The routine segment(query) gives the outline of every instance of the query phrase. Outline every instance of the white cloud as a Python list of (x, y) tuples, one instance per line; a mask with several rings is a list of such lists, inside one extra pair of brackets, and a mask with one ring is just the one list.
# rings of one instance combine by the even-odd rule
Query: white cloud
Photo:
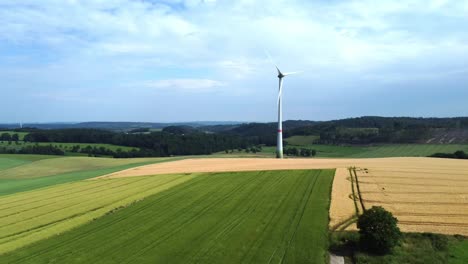
[[(303, 68), (316, 65), (365, 70), (384, 63), (397, 63), (402, 60), (413, 59), (431, 55), (435, 49), (443, 52), (443, 42), (448, 40), (462, 45), (468, 37), (451, 27), (427, 37), (425, 31), (440, 22), (442, 18), (453, 19), (461, 14), (466, 15), (466, 1), (451, 2), (436, 0), (427, 5), (425, 1), (348, 1), (333, 3), (293, 1), (231, 1), (227, 2), (192, 0), (180, 1), (174, 0), (158, 1), (134, 1), (126, 0), (104, 1), (64, 1), (50, 0), (40, 1), (26, 0), (18, 4), (4, 4), (6, 8), (0, 8), (0, 39), (7, 42), (48, 45), (57, 50), (66, 50), (66, 56), (78, 55), (99, 56), (143, 55), (156, 57), (165, 64), (196, 65), (214, 70), (233, 70), (228, 64), (246, 66), (255, 64), (264, 57), (263, 49), (268, 48), (282, 64)], [(248, 67), (235, 67), (239, 71), (233, 76), (238, 78), (247, 74)], [(468, 18), (458, 17), (460, 27), (468, 22)]]
[[(141, 84), (141, 86), (149, 88), (161, 89), (166, 90), (187, 92), (206, 92), (215, 90), (220, 87), (225, 86), (225, 83), (219, 81), (207, 79), (163, 79), (165, 80), (148, 81)], [(138, 84), (134, 86), (139, 86)]]
[[(202, 0), (104, 0), (42, 0), (0, 1), (0, 76), (3, 80), (2, 87), (13, 87), (8, 90), (22, 89), (24, 96), (39, 90), (47, 94), (56, 95), (56, 99), (73, 97), (56, 92), (71, 87), (77, 87), (78, 93), (96, 85), (102, 87), (102, 93), (112, 94), (114, 100), (126, 101), (128, 95), (121, 89), (124, 84), (131, 84), (135, 87), (175, 91), (192, 91), (191, 95), (209, 99), (210, 94), (226, 96), (225, 103), (233, 96), (243, 96), (246, 103), (257, 99), (266, 104), (275, 102), (276, 82), (275, 72), (264, 54), (266, 48), (284, 71), (304, 70), (305, 74), (289, 79), (287, 84), (304, 93), (286, 94), (286, 99), (295, 97), (310, 98), (318, 96), (338, 97), (350, 86), (359, 86), (362, 91), (390, 89), (381, 84), (400, 84), (407, 80), (451, 80), (463, 74), (442, 74), (468, 68), (468, 1), (424, 0), (395, 1), (391, 0), (309, 1), (287, 0), (268, 1), (264, 0), (214, 1)], [(327, 92), (317, 95), (316, 86)], [(182, 93), (173, 93), (174, 98)]]

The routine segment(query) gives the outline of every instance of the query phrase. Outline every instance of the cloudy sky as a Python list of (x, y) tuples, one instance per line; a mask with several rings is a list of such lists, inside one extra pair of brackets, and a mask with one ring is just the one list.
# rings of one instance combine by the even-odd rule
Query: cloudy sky
[(285, 79), (284, 103), (284, 119), (323, 120), (366, 115), (399, 116), (468, 116), (468, 1), (457, 0), (449, 1), (349, 1), (239, 0), (235, 1), (209, 0), (40, 0), (0, 0), (0, 122), (101, 121), (152, 121), (156, 122), (212, 120), (273, 121), (276, 117), (277, 80), (275, 70), (265, 54), (266, 49), (284, 71), (301, 70), (305, 73)]

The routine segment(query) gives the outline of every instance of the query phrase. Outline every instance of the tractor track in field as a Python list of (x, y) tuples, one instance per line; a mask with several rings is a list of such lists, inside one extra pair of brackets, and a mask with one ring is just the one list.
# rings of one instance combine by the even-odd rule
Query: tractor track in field
[[(1, 238), (2, 242), (0, 245), (4, 245), (11, 240), (7, 239), (7, 241), (4, 239), (10, 237), (21, 238), (25, 237), (25, 234), (31, 234), (45, 230), (45, 226), (54, 226), (58, 224), (63, 223), (69, 220), (78, 218), (97, 211), (105, 209), (107, 211), (111, 210), (111, 207), (117, 208), (119, 204), (119, 201), (125, 201), (124, 206), (131, 203), (133, 199), (137, 199), (141, 194), (149, 191), (156, 187), (162, 189), (167, 188), (164, 186), (171, 186), (174, 181), (178, 181), (183, 177), (177, 177), (169, 181), (163, 182), (159, 181), (161, 180), (151, 182), (151, 184), (145, 185), (143, 189), (141, 187), (137, 192), (126, 190), (124, 191), (130, 195), (128, 196), (121, 197), (113, 200), (94, 208), (86, 209), (86, 211), (53, 221), (25, 230), (18, 232), (14, 234), (10, 234)], [(130, 190), (135, 190), (138, 186), (137, 186)], [(106, 212), (102, 211), (103, 216)], [(139, 180), (135, 182), (139, 182)]]
[[(468, 179), (460, 179), (440, 178), (424, 177), (404, 176), (383, 176), (379, 175), (378, 178), (379, 179), (401, 179), (412, 180), (416, 179), (427, 180), (433, 181), (431, 180), (438, 181), (446, 181), (451, 182), (449, 181), (458, 182), (463, 182), (468, 183)], [(375, 178), (375, 176), (373, 176), (361, 175), (360, 178)]]
[(422, 221), (399, 221), (399, 224), (406, 225), (426, 226), (434, 226), (453, 227), (468, 227), (468, 223), (458, 223), (440, 222)]
[[(37, 195), (29, 196), (25, 197), (27, 198), (22, 198), (18, 200), (14, 200), (7, 203), (2, 203), (2, 205), (0, 206), (0, 210), (8, 209), (9, 208), (5, 208), (1, 207), (1, 206), (14, 204), (18, 203), (21, 204), (26, 201), (39, 197), (43, 197), (43, 193), (38, 193)], [(63, 193), (67, 193), (71, 190), (75, 190), (76, 186), (72, 185), (68, 188), (64, 189), (60, 189), (59, 191), (51, 193), (51, 194), (55, 195), (56, 194), (61, 194), (53, 197), (60, 197)], [(9, 194), (11, 195), (4, 196), (0, 196), (0, 200), (8, 200), (12, 197), (18, 196), (19, 195), (15, 194)], [(86, 185), (92, 185), (92, 182), (88, 182), (90, 183)], [(70, 185), (70, 182), (65, 184)], [(22, 194), (28, 194), (28, 192), (24, 193)], [(34, 190), (32, 191), (28, 191), (31, 192), (35, 192)], [(42, 190), (45, 190), (49, 188), (46, 188)], [(21, 196), (19, 196), (19, 197), (23, 197)], [(83, 183), (85, 182), (84, 180)], [(48, 198), (43, 198), (46, 199)]]
[[(243, 212), (235, 219), (233, 219), (227, 223), (222, 225), (218, 225), (218, 229), (222, 229), (221, 232), (213, 230), (212, 234), (218, 234), (214, 239), (210, 241), (209, 247), (205, 248), (202, 248), (191, 257), (191, 259), (197, 260), (205, 258), (210, 255), (210, 253), (215, 246), (215, 243), (229, 234), (237, 227), (244, 223), (248, 218), (247, 216), (251, 215), (266, 199), (266, 196), (260, 197), (260, 202), (253, 199), (254, 197), (258, 200), (258, 196), (262, 194), (261, 189), (265, 189), (266, 185), (261, 185), (259, 190), (255, 192), (250, 192), (250, 196), (245, 197), (246, 201), (239, 201), (236, 205), (231, 208), (230, 214), (234, 213), (242, 203), (246, 202), (249, 206), (243, 210)], [(282, 176), (280, 179), (269, 186), (268, 190), (278, 185), (286, 179), (286, 176)], [(268, 221), (271, 222), (270, 217)], [(281, 205), (283, 201), (279, 204)]]
[[(428, 186), (435, 187), (453, 187), (453, 185), (441, 184), (431, 184), (409, 183), (397, 183), (391, 182), (393, 183), (385, 182), (377, 182), (379, 184), (387, 185), (406, 186), (425, 186), (430, 187)], [(364, 181), (360, 181), (360, 183), (364, 184), (368, 184), (372, 185), (377, 183), (375, 182)], [(459, 187), (465, 187), (465, 186), (456, 186)], [(468, 188), (468, 185), (466, 186)]]
[(404, 204), (427, 205), (468, 205), (468, 202), (462, 202), (464, 203), (456, 202), (434, 202), (410, 201), (386, 201), (372, 200), (364, 199), (363, 201), (367, 203), (378, 204), (387, 204), (391, 205), (392, 204)]
[[(258, 248), (254, 246), (260, 244), (261, 246), (264, 242), (266, 231), (271, 223), (273, 223), (275, 218), (276, 214), (281, 208), (279, 205), (275, 211), (276, 212), (271, 212), (271, 218), (269, 218), (269, 222), (263, 228), (260, 236), (258, 240), (253, 241), (246, 252), (242, 258), (242, 262), (245, 262), (244, 261), (248, 255), (248, 253), (252, 251), (253, 248)], [(302, 185), (300, 181), (297, 181), (295, 185), (291, 187), (291, 188), (286, 197), (282, 202), (288, 201), (288, 200), (292, 198), (291, 194), (298, 189), (297, 186), (301, 186)], [(275, 253), (278, 248), (274, 251), (273, 255), (273, 257)], [(304, 181), (308, 180), (304, 177), (303, 181)], [(254, 256), (250, 256), (251, 259)], [(283, 240), (281, 241), (284, 241), (284, 237)]]
[[(210, 209), (226, 200), (236, 193), (240, 189), (241, 189), (250, 183), (250, 180), (244, 182), (244, 184), (238, 186), (227, 193), (223, 198), (216, 201), (206, 206), (199, 212), (193, 217), (187, 220), (183, 223), (177, 226), (176, 228), (172, 229), (167, 233), (163, 235), (157, 240), (152, 242), (148, 245), (137, 251), (132, 257), (134, 257), (142, 254), (149, 250), (153, 247), (165, 241), (174, 234), (179, 232), (183, 228), (192, 223), (199, 218), (206, 212)], [(126, 263), (131, 263), (136, 260), (132, 260), (126, 259), (121, 262)]]
[[(391, 191), (385, 190), (385, 193), (388, 194), (434, 194), (453, 195), (468, 195), (468, 192), (441, 192), (433, 191), (435, 192), (427, 191)], [(362, 191), (362, 194), (380, 194), (383, 192), (381, 191)]]
[[(58, 212), (64, 210), (68, 210), (72, 208), (80, 206), (80, 207), (84, 204), (93, 204), (96, 202), (94, 201), (90, 201), (84, 200), (86, 201), (76, 203), (72, 203), (68, 206), (64, 208), (62, 207), (58, 209), (39, 214), (29, 218), (23, 218), (19, 221), (17, 221), (10, 223), (2, 225), (0, 229), (4, 227), (8, 227), (12, 224), (16, 224), (41, 217), (47, 215)], [(110, 191), (112, 190), (121, 188), (121, 187), (133, 185), (145, 179), (142, 179), (135, 182), (125, 182), (122, 184), (106, 189), (106, 191)], [(99, 198), (104, 198), (116, 195), (112, 192), (102, 196), (99, 196)], [(97, 191), (90, 193), (90, 195), (94, 194), (101, 193), (101, 190), (97, 190)], [(46, 204), (45, 206), (41, 206), (33, 208), (30, 209), (33, 210), (41, 208), (47, 206)], [(82, 198), (80, 197), (74, 197), (71, 199), (82, 200)], [(61, 201), (55, 201), (55, 202), (51, 204), (56, 204), (60, 202)], [(29, 210), (19, 212), (21, 213), (31, 211)], [(126, 189), (127, 192), (130, 189)], [(137, 187), (139, 187), (138, 184)]]
[[(58, 250), (76, 241), (81, 240), (85, 238), (89, 235), (97, 232), (103, 228), (99, 226), (86, 231), (88, 232), (83, 232), (79, 235), (74, 237), (74, 240), (69, 240), (64, 243), (56, 243), (41, 250), (37, 252), (33, 255), (17, 258), (14, 263), (21, 263), (36, 256), (40, 256), (47, 253), (51, 251)], [(173, 192), (165, 192), (159, 197), (159, 201), (169, 198), (177, 194)], [(109, 225), (116, 224), (120, 222), (125, 221), (126, 218), (118, 218), (110, 221)], [(152, 206), (152, 203), (147, 205), (139, 208), (139, 210), (133, 210), (137, 213), (141, 212), (148, 208)], [(184, 190), (189, 188), (192, 186), (185, 186)]]
[(468, 213), (423, 213), (405, 212), (398, 212), (398, 211), (394, 214), (396, 214), (399, 216), (429, 216), (431, 217), (436, 216), (455, 217), (468, 217)]
[[(104, 184), (99, 185), (92, 188), (86, 189), (72, 193), (67, 194), (65, 197), (61, 196), (56, 196), (44, 198), (43, 200), (33, 202), (32, 204), (36, 203), (50, 200), (54, 198), (62, 197), (66, 200), (70, 199), (70, 196), (78, 194), (89, 195), (99, 193), (102, 191), (101, 187), (106, 186), (105, 190), (110, 190), (122, 187), (123, 186), (129, 185), (137, 182), (128, 182), (130, 183), (126, 183), (120, 184), (116, 186), (111, 186)], [(28, 208), (24, 210), (17, 211), (14, 213), (8, 215), (4, 215), (0, 216), (0, 220), (3, 218), (14, 215), (27, 212), (30, 211), (41, 208), (51, 205), (60, 203), (63, 199), (59, 201), (55, 200), (47, 204), (44, 204), (39, 206)], [(87, 192), (91, 190), (95, 190), (94, 192), (88, 193)], [(3, 209), (6, 210), (11, 208), (13, 207), (11, 207)], [(76, 199), (78, 197), (72, 197)], [(27, 219), (22, 219), (25, 220), (29, 220)], [(76, 204), (71, 203), (74, 205)]]
[(305, 196), (304, 196), (302, 198), (303, 201), (305, 197), (305, 201), (300, 203), (299, 208), (303, 204), (302, 208), (300, 210), (300, 215), (298, 220), (295, 226), (294, 231), (289, 240), (284, 250), (280, 263), (283, 263), (285, 257), (290, 247), (292, 241), (296, 235), (298, 229), (304, 215), (306, 208), (307, 204), (308, 204), (313, 191), (315, 189), (315, 185), (319, 177), (315, 177), (314, 181), (310, 183), (311, 187), (307, 189), (310, 189), (310, 191), (305, 190)]
[[(20, 232), (14, 233), (6, 236), (0, 237), (0, 241), (6, 238), (11, 237), (25, 233), (26, 233), (49, 226), (75, 218), (104, 208), (116, 203), (116, 200), (112, 200), (114, 201), (105, 204), (101, 206), (92, 208), (83, 212), (82, 212), (68, 216), (64, 218), (58, 219), (54, 221), (44, 224), (36, 226), (33, 228), (27, 229)], [(25, 221), (34, 219), (35, 217), (32, 218), (23, 220)], [(49, 214), (50, 213), (46, 213), (39, 216), (38, 217)], [(11, 225), (11, 224), (2, 226), (3, 227), (7, 227)], [(18, 222), (14, 222), (13, 224), (20, 223)], [(90, 202), (94, 203), (94, 200)], [(77, 206), (82, 204), (76, 204)], [(70, 207), (66, 208), (64, 209), (70, 209), (68, 208)], [(51, 213), (55, 212), (57, 211), (53, 211)], [(0, 244), (4, 244), (4, 241), (3, 243)]]

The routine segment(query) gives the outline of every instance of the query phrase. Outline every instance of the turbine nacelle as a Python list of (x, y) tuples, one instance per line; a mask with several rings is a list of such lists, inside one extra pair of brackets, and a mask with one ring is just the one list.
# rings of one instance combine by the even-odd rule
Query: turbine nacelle
[(276, 68), (278, 72), (278, 78), (280, 78), (280, 79), (285, 77), (286, 75), (281, 72), (279, 68), (275, 65)]
[(282, 73), (280, 69), (275, 65), (276, 69), (277, 69), (278, 75), (277, 77), (280, 79), (290, 75), (299, 74), (303, 72), (301, 71), (292, 72)]

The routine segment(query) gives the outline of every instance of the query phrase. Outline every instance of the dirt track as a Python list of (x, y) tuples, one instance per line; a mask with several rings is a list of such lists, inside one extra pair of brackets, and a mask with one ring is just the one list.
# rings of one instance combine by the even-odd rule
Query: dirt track
[(369, 170), (357, 170), (361, 189), (361, 196), (366, 207), (369, 208), (373, 205), (380, 205), (393, 212), (400, 221), (400, 226), (403, 231), (424, 232), (431, 232), (468, 235), (468, 161), (462, 160), (427, 158), (387, 158), (365, 159), (288, 159), (280, 160), (274, 159), (224, 158), (220, 159), (212, 158), (208, 159), (189, 159), (143, 166), (126, 170), (103, 176), (105, 178), (116, 178), (163, 174), (207, 172), (274, 170), (338, 168), (333, 187), (332, 200), (330, 211), (331, 227), (347, 221), (352, 217), (355, 211), (350, 178), (346, 173), (348, 167), (356, 167)]

